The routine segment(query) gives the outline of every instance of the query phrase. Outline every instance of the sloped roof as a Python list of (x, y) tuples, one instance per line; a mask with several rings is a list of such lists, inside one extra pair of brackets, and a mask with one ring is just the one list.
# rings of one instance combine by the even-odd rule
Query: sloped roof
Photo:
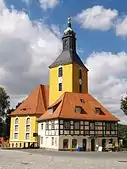
[[(105, 108), (94, 98), (89, 94), (73, 93), (69, 92), (65, 92), (54, 104), (49, 107), (50, 108), (54, 108), (52, 107), (56, 106), (55, 111), (52, 113), (48, 112), (48, 110), (37, 120), (39, 121), (51, 119), (60, 118), (72, 119), (87, 120), (98, 120), (103, 121), (101, 120), (110, 121), (119, 121), (114, 115)], [(79, 106), (87, 113), (83, 114), (82, 114), (75, 112), (75, 106)], [(95, 111), (95, 108), (100, 108), (104, 113), (104, 115), (97, 114)], [(83, 99), (84, 101), (84, 103), (80, 101), (82, 100), (79, 99)]]
[(34, 89), (31, 93), (23, 102), (15, 111), (11, 113), (11, 116), (16, 115), (42, 115), (46, 110), (48, 106), (49, 92), (49, 87), (44, 85), (39, 85), (38, 87)]
[(84, 66), (83, 62), (82, 61), (79, 56), (78, 56), (76, 52), (74, 52), (71, 50), (64, 50), (66, 51), (62, 51), (62, 52), (56, 59), (49, 67), (50, 68), (56, 67), (56, 66), (69, 64), (76, 63), (80, 65), (80, 66)]

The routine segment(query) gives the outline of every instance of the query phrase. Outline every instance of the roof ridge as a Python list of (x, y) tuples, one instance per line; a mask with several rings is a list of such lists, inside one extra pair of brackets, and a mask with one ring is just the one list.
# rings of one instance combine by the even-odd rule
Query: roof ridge
[(67, 95), (67, 92), (64, 92), (63, 100), (59, 114), (60, 117), (61, 113), (64, 103), (65, 96)]
[(42, 92), (41, 93), (43, 100), (45, 111), (46, 109), (46, 99), (45, 90), (45, 86), (44, 85), (42, 86), (41, 87)]
[(39, 97), (41, 84), (40, 84), (38, 88), (39, 88), (39, 90), (37, 98), (37, 102), (35, 110), (37, 113), (37, 110), (39, 102)]

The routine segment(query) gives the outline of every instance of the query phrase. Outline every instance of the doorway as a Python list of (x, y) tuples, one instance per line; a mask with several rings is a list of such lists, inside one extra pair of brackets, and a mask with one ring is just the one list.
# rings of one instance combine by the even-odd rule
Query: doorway
[(106, 147), (106, 139), (102, 139), (102, 151), (104, 151)]
[(91, 139), (91, 151), (95, 151), (95, 139)]
[(87, 141), (86, 139), (83, 139), (83, 151), (86, 151)]

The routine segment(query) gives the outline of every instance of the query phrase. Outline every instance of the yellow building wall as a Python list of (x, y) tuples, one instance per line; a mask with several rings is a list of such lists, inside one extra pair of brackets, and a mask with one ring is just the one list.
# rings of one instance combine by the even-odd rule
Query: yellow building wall
[[(17, 116), (15, 117), (11, 117), (11, 121), (10, 134), (10, 146), (11, 148), (13, 143), (15, 148), (15, 144), (17, 143), (19, 148), (20, 146), (20, 142), (23, 147), (24, 142), (37, 142), (37, 138), (35, 137), (33, 137), (33, 133), (37, 133), (38, 131), (38, 124), (36, 120), (37, 120), (37, 117), (35, 116), (20, 116), (18, 117), (19, 119), (19, 130), (18, 139), (14, 139), (15, 124), (15, 120), (17, 117)], [(25, 139), (26, 134), (25, 129), (26, 131), (26, 119), (29, 117), (30, 119), (30, 139), (28, 140)]]
[(62, 91), (58, 91), (58, 68), (60, 67), (51, 68), (50, 71), (50, 78), (49, 83), (50, 87), (49, 98), (49, 103), (50, 105), (58, 99), (64, 92), (69, 91), (67, 92), (72, 92), (73, 88), (72, 90), (73, 86), (72, 79), (73, 79), (72, 72), (73, 65), (71, 64), (67, 65), (62, 65), (63, 69), (63, 89)]
[(80, 65), (74, 63), (73, 66), (73, 92), (74, 92), (78, 93), (79, 91), (79, 69), (81, 68), (82, 70), (82, 93), (88, 93), (88, 72), (86, 68), (85, 67), (80, 67)]

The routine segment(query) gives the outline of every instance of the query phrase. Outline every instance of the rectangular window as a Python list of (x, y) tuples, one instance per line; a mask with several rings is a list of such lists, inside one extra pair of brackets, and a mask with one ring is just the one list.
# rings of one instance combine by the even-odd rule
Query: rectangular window
[(52, 137), (52, 147), (54, 144), (54, 137)]
[(74, 124), (74, 128), (78, 130), (79, 130), (80, 126), (79, 122), (75, 122)]
[(106, 130), (110, 130), (110, 123), (108, 122), (106, 123), (105, 124), (105, 128)]
[(18, 130), (18, 125), (15, 125), (15, 132), (19, 131)]
[(82, 93), (82, 84), (79, 84), (79, 92)]
[(50, 123), (46, 122), (46, 130), (50, 129), (49, 128), (49, 124)]
[(18, 139), (18, 133), (14, 133), (14, 139)]
[(115, 123), (111, 123), (111, 130), (115, 130), (116, 128)]
[(59, 83), (59, 91), (62, 91), (62, 83)]
[(57, 136), (55, 139), (55, 146), (57, 146)]
[(43, 123), (41, 123), (41, 130), (43, 130)]
[(30, 133), (26, 133), (26, 140), (29, 140), (30, 138)]
[(26, 125), (26, 132), (30, 132), (30, 125)]
[(41, 144), (43, 144), (43, 137), (41, 137)]
[(58, 77), (62, 77), (63, 75), (63, 68), (61, 66), (58, 70)]
[(70, 121), (64, 121), (64, 129), (70, 129)]
[(94, 130), (94, 123), (92, 121), (90, 124), (90, 130)]
[(55, 129), (55, 125), (53, 120), (51, 123), (51, 129)]

